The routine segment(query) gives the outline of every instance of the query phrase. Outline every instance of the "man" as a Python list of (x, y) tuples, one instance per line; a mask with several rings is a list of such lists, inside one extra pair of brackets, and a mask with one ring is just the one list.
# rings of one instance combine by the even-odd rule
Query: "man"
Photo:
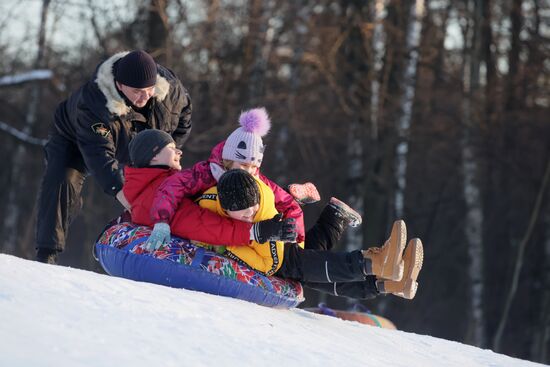
[(86, 176), (92, 174), (106, 193), (116, 197), (125, 208), (130, 209), (122, 191), (123, 181), (122, 166), (129, 161), (128, 144), (138, 132), (148, 129), (157, 129), (170, 133), (180, 150), (188, 137), (192, 127), (191, 118), (192, 107), (188, 92), (173, 73), (155, 62), (144, 50), (117, 53), (99, 65), (93, 78), (72, 94), (57, 107), (48, 142), (45, 147), (46, 169), (39, 192), (36, 237), (37, 261), (56, 264), (58, 253), (64, 250), (68, 227), (82, 206), (81, 190)]

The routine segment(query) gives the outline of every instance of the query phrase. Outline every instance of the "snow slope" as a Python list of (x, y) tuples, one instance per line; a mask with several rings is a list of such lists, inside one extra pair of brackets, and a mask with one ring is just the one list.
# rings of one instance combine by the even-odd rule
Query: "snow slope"
[(401, 366), (414, 367), (535, 366), (539, 364), (513, 358), (459, 343), (400, 331), (386, 330), (298, 310), (276, 310), (238, 300), (121, 279), (82, 270), (36, 263), (0, 253), (0, 366), (133, 366), (324, 366)]

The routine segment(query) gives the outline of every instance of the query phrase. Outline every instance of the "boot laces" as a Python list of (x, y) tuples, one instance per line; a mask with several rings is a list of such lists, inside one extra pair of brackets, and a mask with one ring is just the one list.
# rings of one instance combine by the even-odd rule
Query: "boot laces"
[(379, 254), (382, 250), (382, 248), (378, 247), (371, 247), (366, 250), (368, 254)]

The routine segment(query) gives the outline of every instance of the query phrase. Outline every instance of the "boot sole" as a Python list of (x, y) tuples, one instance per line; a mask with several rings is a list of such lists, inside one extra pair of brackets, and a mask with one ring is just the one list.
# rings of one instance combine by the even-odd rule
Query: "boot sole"
[(413, 252), (412, 256), (414, 260), (414, 264), (411, 268), (409, 274), (404, 276), (411, 279), (412, 281), (416, 281), (423, 264), (423, 260), (424, 254), (423, 249), (423, 245), (420, 239), (415, 238), (410, 240), (408, 246), (411, 246)]
[[(385, 289), (397, 296), (407, 299), (413, 299), (417, 293), (418, 285), (417, 279), (423, 264), (423, 259), (424, 255), (422, 242), (417, 238), (413, 238), (409, 243), (405, 251), (404, 257), (406, 258), (407, 264), (411, 264), (407, 267), (407, 271), (400, 282), (389, 281), (391, 288), (386, 285)], [(398, 291), (394, 290), (398, 287)]]
[(301, 201), (307, 204), (314, 203), (320, 201), (320, 195), (316, 187), (310, 182), (303, 184), (295, 184), (289, 185), (288, 189), (291, 194), (296, 200)]
[(346, 216), (349, 218), (350, 222), (349, 221), (349, 226), (354, 228), (360, 226), (362, 223), (362, 216), (356, 211), (347, 204), (344, 202), (335, 197), (331, 197), (329, 201), (329, 203), (336, 207), (338, 207), (340, 211), (341, 210), (346, 212)]
[(402, 220), (398, 220), (393, 223), (390, 239), (395, 235), (397, 236), (397, 255), (395, 256), (391, 265), (394, 272), (388, 276), (387, 279), (396, 281), (400, 281), (404, 276), (402, 263), (403, 257), (403, 252), (405, 248), (407, 234), (405, 222)]
[[(402, 274), (406, 281), (403, 285), (403, 291), (395, 294), (398, 296), (408, 299), (412, 299), (416, 296), (416, 292), (418, 288), (418, 284), (417, 280), (424, 261), (424, 247), (421, 242), (419, 238), (414, 238), (410, 240), (405, 251), (412, 251), (411, 257), (413, 264), (410, 268), (407, 274)], [(408, 256), (409, 254), (404, 255)]]
[(403, 292), (397, 293), (395, 294), (398, 296), (410, 300), (414, 298), (416, 294), (418, 287), (418, 283), (412, 280), (413, 279), (408, 279), (405, 283)]
[(412, 254), (413, 264), (408, 273), (410, 273), (403, 276), (407, 278), (404, 285), (403, 292), (399, 295), (407, 299), (413, 299), (415, 296), (417, 291), (418, 285), (416, 281), (423, 264), (423, 260), (424, 254), (423, 249), (423, 245), (420, 239), (415, 238), (410, 240), (407, 249), (411, 248)]

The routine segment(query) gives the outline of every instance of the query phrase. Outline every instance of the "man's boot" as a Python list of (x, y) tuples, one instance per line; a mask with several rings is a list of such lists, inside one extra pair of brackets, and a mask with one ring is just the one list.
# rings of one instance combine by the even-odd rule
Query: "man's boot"
[(58, 251), (54, 249), (46, 248), (38, 248), (37, 251), (36, 256), (36, 260), (43, 263), (52, 264), (57, 264), (57, 259)]
[(379, 278), (397, 281), (401, 280), (403, 276), (404, 266), (402, 257), (406, 242), (406, 226), (404, 220), (396, 220), (393, 224), (390, 236), (382, 247), (373, 247), (363, 251), (363, 255), (365, 258), (365, 273), (374, 275)]
[(423, 246), (421, 240), (417, 238), (413, 238), (409, 243), (406, 249), (403, 257), (404, 263), (404, 272), (403, 277), (400, 281), (382, 280), (378, 280), (376, 284), (380, 293), (390, 293), (403, 298), (410, 299), (414, 299), (418, 286), (417, 279), (423, 263)]
[(342, 218), (349, 226), (353, 227), (357, 227), (362, 223), (362, 219), (361, 215), (344, 202), (332, 196), (328, 205), (336, 209), (336, 214)]
[(310, 182), (307, 182), (303, 184), (292, 184), (288, 186), (288, 191), (294, 198), (297, 202), (303, 205), (305, 204), (309, 204), (317, 202), (320, 200), (320, 195), (317, 189), (314, 184)]

